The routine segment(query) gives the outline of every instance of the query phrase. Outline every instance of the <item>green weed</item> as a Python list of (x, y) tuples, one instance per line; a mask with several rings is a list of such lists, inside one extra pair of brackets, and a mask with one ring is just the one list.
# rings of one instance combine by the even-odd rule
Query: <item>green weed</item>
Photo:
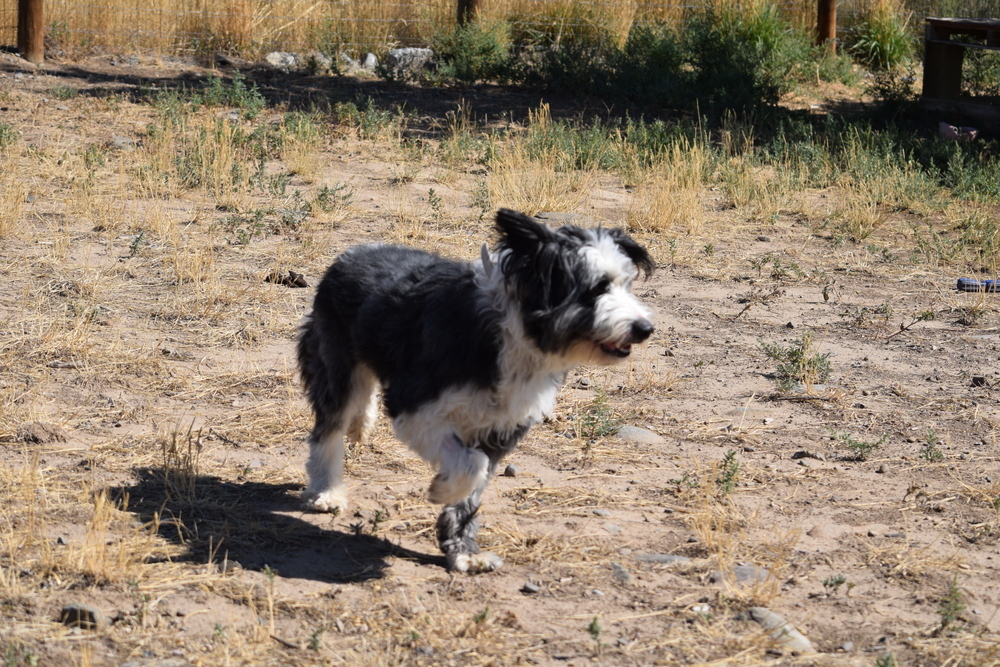
[(938, 611), (940, 623), (934, 634), (939, 634), (954, 629), (959, 616), (966, 608), (965, 598), (963, 590), (957, 585), (957, 575), (949, 584), (945, 594), (939, 602)]
[(834, 437), (839, 445), (846, 447), (850, 454), (848, 458), (855, 461), (866, 461), (870, 455), (884, 444), (888, 438), (888, 434), (884, 434), (876, 441), (864, 441), (855, 439), (851, 434), (844, 432), (842, 433), (830, 428), (831, 435)]
[(728, 496), (734, 489), (738, 479), (740, 466), (736, 456), (736, 450), (728, 450), (721, 461), (717, 465), (718, 476), (715, 481), (717, 489), (721, 495)]
[(806, 331), (800, 341), (786, 346), (779, 344), (770, 344), (760, 341), (759, 343), (767, 356), (779, 363), (776, 374), (779, 390), (789, 391), (797, 384), (801, 384), (808, 388), (815, 384), (826, 382), (831, 372), (829, 359), (830, 353), (821, 354), (815, 350), (812, 331)]
[(920, 458), (931, 463), (938, 462), (944, 459), (944, 455), (938, 447), (939, 439), (937, 435), (933, 430), (929, 430), (926, 436), (926, 442), (921, 448), (919, 454)]

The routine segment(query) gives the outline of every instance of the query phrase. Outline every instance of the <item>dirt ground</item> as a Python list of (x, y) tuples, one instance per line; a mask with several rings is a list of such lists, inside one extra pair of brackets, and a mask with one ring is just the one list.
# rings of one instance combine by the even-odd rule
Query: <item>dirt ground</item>
[[(474, 172), (447, 173), (427, 161), (403, 168), (398, 155), (356, 138), (331, 139), (312, 183), (293, 178), (291, 189), (348, 183), (354, 192), (348, 216), (317, 221), (304, 231), (234, 245), (215, 225), (228, 211), (204, 192), (150, 200), (109, 188), (130, 153), (109, 149), (94, 189), (78, 189), (87, 148), (139, 136), (152, 117), (147, 104), (107, 100), (147, 79), (194, 80), (206, 71), (187, 63), (103, 57), (31, 70), (0, 53), (0, 120), (21, 133), (0, 166), (25, 178), (24, 224), (0, 245), (0, 475), (0, 645), (8, 665), (442, 664), (624, 665), (677, 664), (1000, 665), (1000, 443), (1000, 351), (994, 295), (959, 293), (954, 271), (910, 262), (907, 237), (888, 224), (876, 240), (880, 249), (834, 243), (803, 216), (783, 215), (766, 223), (746, 221), (705, 188), (708, 237), (686, 240), (679, 256), (653, 235), (640, 235), (657, 260), (657, 272), (634, 290), (653, 311), (658, 328), (649, 343), (613, 371), (582, 368), (570, 377), (551, 420), (535, 428), (509, 460), (517, 469), (493, 481), (483, 504), (481, 544), (506, 560), (497, 573), (448, 575), (432, 535), (436, 509), (424, 499), (431, 471), (396, 441), (382, 418), (373, 442), (348, 454), (352, 510), (342, 517), (305, 512), (301, 505), (309, 414), (295, 373), (294, 339), (314, 293), (267, 279), (295, 270), (313, 287), (336, 253), (360, 241), (405, 241), (471, 260), (492, 236), (488, 222), (474, 222)], [(520, 90), (408, 91), (361, 80), (306, 78), (287, 82), (289, 101), (335, 87), (410, 103), (428, 134), (461, 99), (480, 117), (519, 119), (540, 100)], [(765, 345), (794, 345), (807, 331), (832, 368), (826, 382), (779, 391)], [(577, 214), (604, 225), (623, 222), (630, 190), (608, 175), (596, 182)], [(746, 611), (757, 606), (776, 612), (805, 636), (814, 650), (771, 637)], [(61, 608), (77, 601), (108, 616), (97, 630), (60, 624)], [(140, 247), (130, 223), (156, 209), (169, 229)], [(60, 84), (81, 91), (67, 100), (52, 95)], [(447, 213), (432, 220), (431, 188)], [(582, 109), (553, 102), (553, 112), (572, 116)], [(614, 435), (617, 425), (641, 427), (639, 434)], [(93, 223), (100, 214), (121, 220), (118, 226)]]

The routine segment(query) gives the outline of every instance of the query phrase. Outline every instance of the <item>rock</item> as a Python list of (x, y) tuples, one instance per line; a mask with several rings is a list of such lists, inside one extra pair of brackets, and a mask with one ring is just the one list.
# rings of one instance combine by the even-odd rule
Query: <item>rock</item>
[(611, 515), (610, 511), (603, 509), (594, 509), (593, 512), (596, 516), (607, 518)]
[(14, 439), (19, 442), (35, 444), (48, 444), (54, 442), (66, 442), (68, 439), (68, 433), (60, 426), (43, 422), (37, 421), (23, 424), (18, 428)]
[(348, 69), (360, 69), (360, 63), (356, 60), (352, 58), (345, 53), (340, 54), (341, 59), (346, 65)]
[(853, 652), (855, 647), (854, 643), (852, 641), (848, 641), (840, 645), (837, 650), (845, 652)]
[(664, 438), (658, 434), (650, 430), (634, 426), (627, 425), (619, 427), (614, 434), (622, 440), (631, 444), (636, 444), (657, 445), (666, 443)]
[(612, 577), (616, 582), (623, 583), (629, 582), (632, 578), (632, 576), (626, 568), (620, 562), (611, 562)]
[(376, 55), (370, 52), (365, 55), (364, 59), (361, 64), (361, 68), (368, 71), (374, 71), (378, 65), (379, 61)]
[(310, 73), (317, 74), (331, 74), (334, 70), (334, 60), (329, 56), (320, 52), (313, 52), (308, 55), (306, 59), (306, 67)]
[(107, 616), (98, 608), (88, 605), (80, 603), (72, 603), (63, 607), (60, 613), (59, 621), (67, 626), (93, 630), (102, 630), (107, 627), (109, 621)]
[(681, 555), (665, 554), (640, 554), (635, 556), (635, 559), (641, 562), (670, 565), (688, 563), (690, 562), (690, 558)]
[(795, 324), (793, 322), (789, 321), (790, 322), (786, 323), (785, 328), (789, 329), (793, 329), (795, 328)]
[(524, 593), (529, 594), (536, 594), (540, 592), (540, 587), (536, 584), (530, 581), (526, 581), (520, 590)]
[(746, 586), (766, 581), (771, 576), (768, 570), (751, 565), (736, 565), (728, 574), (718, 570), (709, 575), (709, 582), (715, 584), (721, 584), (727, 581), (733, 581), (738, 584)]
[(265, 62), (275, 68), (286, 72), (296, 67), (300, 61), (297, 55), (287, 52), (274, 51), (268, 54), (264, 58)]
[(805, 450), (801, 450), (792, 454), (791, 457), (792, 460), (797, 460), (801, 459), (810, 458), (822, 461), (825, 461), (825, 456), (821, 453), (816, 453)]
[(769, 632), (772, 639), (783, 648), (803, 654), (815, 654), (816, 652), (809, 640), (781, 616), (763, 607), (752, 607), (745, 612), (737, 616), (737, 620), (752, 620), (756, 622)]
[(988, 386), (988, 382), (985, 376), (973, 376), (971, 382), (973, 387), (981, 387)]
[(132, 138), (121, 136), (114, 136), (111, 142), (111, 146), (112, 148), (126, 152), (131, 152), (135, 150), (136, 146), (136, 142)]
[(395, 77), (408, 78), (415, 76), (420, 71), (429, 67), (433, 60), (435, 54), (431, 49), (408, 47), (388, 50), (386, 64)]
[(511, 463), (506, 466), (503, 472), (503, 476), (512, 478), (517, 477), (519, 472), (519, 468), (515, 464)]
[(606, 523), (601, 527), (606, 531), (613, 534), (618, 534), (622, 532), (622, 528), (616, 524), (610, 523)]

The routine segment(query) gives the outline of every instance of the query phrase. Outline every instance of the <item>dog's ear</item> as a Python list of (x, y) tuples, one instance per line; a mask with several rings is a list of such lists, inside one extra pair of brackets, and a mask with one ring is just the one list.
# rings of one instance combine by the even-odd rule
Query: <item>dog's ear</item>
[(609, 229), (609, 233), (623, 253), (630, 258), (637, 268), (643, 271), (646, 279), (654, 272), (654, 264), (645, 248), (639, 244), (630, 236), (619, 228)]
[(531, 254), (541, 246), (556, 239), (554, 233), (544, 225), (524, 214), (508, 209), (502, 208), (497, 211), (496, 224), (501, 236), (501, 244), (515, 252), (527, 252)]

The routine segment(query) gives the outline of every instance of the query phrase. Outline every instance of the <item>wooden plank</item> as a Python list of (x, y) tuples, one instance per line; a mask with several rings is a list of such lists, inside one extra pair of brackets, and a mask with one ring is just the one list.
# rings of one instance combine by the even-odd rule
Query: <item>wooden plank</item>
[(44, 60), (44, 31), (43, 0), (18, 0), (18, 50), (24, 59), (36, 64), (41, 64)]

